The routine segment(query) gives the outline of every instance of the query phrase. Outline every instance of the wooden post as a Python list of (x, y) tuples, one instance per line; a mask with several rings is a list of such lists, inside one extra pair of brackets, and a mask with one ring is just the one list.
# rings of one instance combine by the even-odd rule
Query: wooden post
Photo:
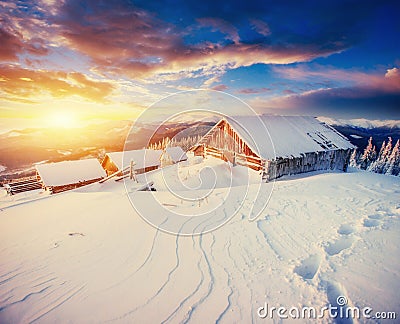
[(136, 180), (134, 181), (138, 182), (136, 177), (136, 173), (134, 169), (134, 165), (136, 164), (131, 158), (130, 165), (130, 171), (129, 176), (130, 180)]
[(133, 164), (134, 166), (133, 161), (131, 158), (130, 165), (130, 170), (129, 177), (131, 181), (133, 178)]

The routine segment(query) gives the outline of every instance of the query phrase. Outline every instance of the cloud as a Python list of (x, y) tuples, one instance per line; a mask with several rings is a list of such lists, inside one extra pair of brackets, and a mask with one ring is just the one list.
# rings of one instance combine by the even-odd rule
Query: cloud
[(395, 85), (399, 85), (400, 79), (400, 69), (396, 67), (394, 68), (388, 69), (385, 75), (385, 79), (386, 78), (392, 81)]
[(253, 29), (258, 33), (264, 36), (269, 36), (271, 33), (269, 26), (267, 23), (259, 19), (250, 19), (250, 23), (251, 23)]
[(228, 89), (228, 86), (227, 86), (223, 84), (219, 84), (221, 85), (217, 85), (211, 88), (211, 89), (219, 91), (224, 91)]
[(337, 81), (349, 81), (357, 83), (361, 83), (369, 81), (373, 78), (382, 78), (378, 75), (372, 75), (365, 72), (354, 70), (349, 70), (334, 68), (336, 67), (323, 66), (316, 64), (306, 66), (303, 65), (287, 67), (288, 66), (278, 66), (272, 67), (272, 71), (281, 77), (286, 79), (299, 81), (320, 79), (326, 80)]
[[(400, 119), (400, 78), (400, 70), (396, 67), (389, 69), (384, 73), (380, 71), (365, 72), (353, 69), (340, 69), (315, 65), (310, 66), (280, 67), (274, 67), (273, 71), (285, 79), (305, 82), (314, 81), (314, 84), (324, 84), (321, 88), (299, 92), (295, 92), (289, 88), (283, 90), (281, 96), (269, 97), (259, 96), (250, 100), (251, 105), (260, 112), (277, 112), (285, 114), (297, 114), (326, 115), (338, 113), (353, 118), (358, 118), (368, 116), (378, 118), (382, 114), (395, 119)], [(332, 81), (336, 82), (338, 86), (326, 86)]]
[(0, 51), (0, 59), (3, 61), (7, 61), (16, 60), (17, 58), (17, 54), (21, 53), (23, 45), (21, 41), (21, 36), (6, 29), (7, 28), (0, 27), (0, 44), (1, 42)]
[(76, 95), (93, 102), (105, 102), (107, 97), (111, 94), (114, 89), (114, 85), (110, 82), (94, 80), (90, 79), (83, 74), (76, 72), (69, 73), (56, 71), (36, 70), (25, 69), (18, 66), (8, 65), (0, 65), (0, 83), (1, 85), (0, 92), (6, 96), (4, 99), (15, 101), (24, 102), (28, 101), (33, 102), (42, 95), (48, 94), (56, 98), (61, 98)]
[(0, 1), (0, 7), (6, 8), (9, 9), (13, 9), (17, 8), (17, 5), (15, 3), (11, 2)]
[[(284, 64), (309, 61), (317, 57), (326, 56), (344, 50), (348, 45), (339, 44), (307, 43), (294, 45), (286, 42), (278, 42), (266, 43), (258, 41), (254, 42), (239, 38), (240, 30), (230, 22), (220, 17), (196, 17), (194, 21), (200, 22), (201, 26), (210, 26), (224, 34), (231, 42), (220, 43), (220, 40), (204, 39), (204, 35), (198, 27), (185, 29), (176, 22), (172, 23), (162, 19), (157, 14), (130, 4), (114, 2), (105, 2), (102, 6), (98, 6), (96, 2), (88, 1), (83, 9), (79, 1), (68, 1), (59, 9), (60, 15), (54, 18), (65, 45), (90, 58), (98, 70), (116, 75), (123, 74), (132, 78), (143, 80), (160, 76), (159, 81), (169, 78), (171, 74), (194, 73), (204, 76), (210, 75), (218, 71), (222, 74), (227, 70), (259, 63), (270, 64)], [(255, 19), (253, 24), (259, 33), (266, 33), (268, 26), (260, 20)], [(190, 32), (196, 41), (188, 42), (186, 38)]]
[(29, 3), (29, 5), (24, 5), (23, 3), (7, 4), (0, 2), (0, 11), (1, 15), (0, 22), (0, 60), (8, 62), (17, 62), (21, 60), (19, 56), (23, 55), (44, 56), (50, 54), (49, 44), (55, 37), (54, 28), (45, 20), (44, 9), (34, 2)]
[[(366, 75), (365, 79), (353, 85), (330, 88), (321, 88), (294, 94), (288, 94), (271, 98), (266, 98), (258, 97), (250, 100), (250, 104), (259, 111), (264, 112), (280, 111), (280, 113), (311, 114), (326, 115), (338, 113), (356, 118), (367, 116), (379, 118), (379, 115), (384, 115), (394, 119), (400, 119), (400, 112), (398, 107), (400, 107), (400, 75), (395, 68), (389, 70), (384, 76), (376, 74)], [(356, 71), (353, 80), (358, 80), (360, 74)], [(343, 71), (343, 74), (351, 76), (351, 73)]]
[[(324, 5), (314, 7), (315, 14), (303, 8), (298, 8), (304, 15), (321, 24), (321, 28), (314, 29), (311, 37), (299, 37), (296, 30), (291, 30), (289, 25), (283, 23), (277, 6), (260, 3), (232, 3), (228, 6), (219, 4), (200, 6), (194, 1), (189, 1), (178, 8), (161, 7), (143, 1), (131, 2), (121, 0), (99, 3), (93, 0), (82, 1), (76, 0), (63, 1), (37, 0), (27, 7), (17, 5), (9, 7), (4, 26), (0, 31), (0, 39), (3, 45), (0, 49), (0, 56), (3, 60), (16, 62), (21, 54), (29, 52), (30, 58), (24, 57), (27, 63), (34, 62), (34, 57), (48, 55), (61, 48), (66, 48), (89, 59), (92, 69), (101, 74), (120, 76), (124, 75), (136, 80), (162, 82), (189, 77), (194, 78), (202, 76), (219, 78), (228, 70), (260, 63), (265, 64), (285, 64), (310, 61), (318, 57), (322, 57), (341, 52), (353, 44), (353, 37), (345, 37), (348, 33), (348, 28), (357, 22), (357, 17), (340, 29), (324, 29), (325, 21), (320, 19), (318, 13), (331, 11)], [(225, 41), (203, 32), (206, 26), (225, 35)], [(247, 33), (248, 29), (252, 29), (257, 33)], [(253, 38), (254, 34), (260, 35), (264, 37)], [(267, 43), (265, 36), (271, 36)]]
[(388, 69), (383, 77), (380, 71), (369, 72), (369, 73), (353, 69), (340, 69), (332, 67), (322, 66), (313, 64), (315, 65), (304, 66), (304, 65), (293, 67), (273, 67), (272, 70), (279, 76), (286, 79), (298, 81), (316, 81), (327, 84), (331, 81), (341, 84), (341, 86), (345, 85), (363, 88), (378, 89), (382, 91), (391, 92), (400, 90), (400, 70), (397, 68)]
[(255, 94), (267, 92), (271, 91), (271, 89), (266, 87), (261, 87), (263, 88), (247, 88), (239, 89), (237, 92), (237, 93), (242, 94)]
[(235, 43), (239, 43), (240, 41), (239, 32), (238, 34), (238, 29), (236, 28), (230, 23), (220, 18), (213, 18), (210, 17), (206, 18), (198, 18), (197, 21), (199, 22), (200, 26), (210, 26), (214, 28), (214, 32), (216, 29), (222, 33), (227, 35), (226, 38), (231, 40)]
[[(223, 90), (226, 85), (219, 84), (227, 71), (256, 64), (273, 64), (272, 71), (282, 78), (297, 81), (319, 81), (303, 88), (296, 88), (297, 92), (317, 86), (325, 88), (297, 94), (289, 93), (292, 89), (286, 85), (279, 85), (287, 90), (285, 96), (269, 100), (267, 105), (276, 106), (295, 107), (296, 103), (319, 105), (329, 101), (333, 104), (341, 98), (360, 100), (370, 94), (395, 98), (399, 87), (398, 68), (389, 69), (384, 77), (380, 74), (318, 66), (286, 66), (292, 63), (307, 62), (352, 48), (372, 30), (361, 28), (373, 26), (368, 23), (378, 4), (354, 1), (351, 6), (340, 2), (305, 3), (283, 11), (280, 4), (262, 2), (236, 1), (228, 3), (208, 0), (201, 2), (190, 0), (178, 6), (161, 6), (156, 2), (138, 0), (134, 2), (122, 0), (100, 2), (93, 0), (34, 0), (27, 5), (21, 2), (0, 2), (1, 17), (0, 36), (0, 59), (4, 62), (14, 62), (13, 73), (8, 65), (2, 65), (0, 80), (2, 94), (8, 96), (10, 100), (36, 100), (35, 93), (47, 93), (54, 97), (77, 95), (88, 100), (105, 101), (111, 93), (120, 92), (120, 97), (129, 92), (118, 83), (103, 80), (134, 80), (152, 91), (159, 85), (174, 85), (187, 78), (190, 85), (210, 88), (214, 86)], [(258, 88), (244, 88), (236, 91), (241, 94), (260, 94), (259, 102), (266, 103), (262, 95), (271, 91), (260, 84)], [(97, 75), (99, 79), (88, 78), (83, 72)], [(64, 64), (60, 57), (67, 58), (69, 64)], [(60, 72), (78, 70), (82, 72)], [(43, 70), (33, 70), (45, 66)]]
[(290, 89), (285, 89), (281, 92), (286, 95), (296, 94), (294, 93), (296, 92)]

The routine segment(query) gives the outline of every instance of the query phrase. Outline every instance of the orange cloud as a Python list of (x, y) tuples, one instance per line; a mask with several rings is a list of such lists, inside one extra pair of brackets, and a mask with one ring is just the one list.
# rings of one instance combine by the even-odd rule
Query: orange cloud
[(1, 93), (6, 95), (5, 99), (14, 101), (27, 102), (34, 101), (35, 98), (43, 94), (49, 94), (53, 97), (61, 98), (76, 95), (91, 101), (98, 102), (102, 102), (106, 101), (106, 97), (111, 94), (114, 88), (113, 84), (109, 82), (103, 81), (92, 80), (83, 74), (75, 72), (68, 73), (56, 71), (36, 70), (25, 69), (18, 66), (8, 65), (0, 65)]
[(0, 27), (0, 44), (1, 42), (0, 51), (0, 59), (3, 61), (9, 60), (13, 60), (17, 59), (17, 54), (21, 52), (22, 44), (21, 40), (20, 39), (20, 35), (13, 34), (11, 31)]

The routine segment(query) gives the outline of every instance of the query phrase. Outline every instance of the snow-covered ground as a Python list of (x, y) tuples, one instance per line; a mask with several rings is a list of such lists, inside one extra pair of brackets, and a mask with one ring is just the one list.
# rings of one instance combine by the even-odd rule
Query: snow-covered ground
[(16, 206), (22, 204), (29, 203), (32, 201), (51, 197), (49, 193), (49, 192), (46, 191), (42, 189), (38, 189), (24, 192), (14, 195), (11, 196), (7, 194), (7, 192), (4, 188), (0, 188), (0, 210), (4, 210), (2, 209), (12, 206)]
[[(310, 306), (321, 308), (330, 303), (334, 305), (338, 296), (343, 294), (351, 306), (370, 307), (375, 311), (395, 311), (400, 317), (400, 200), (400, 178), (364, 172), (307, 174), (277, 181), (267, 208), (255, 221), (248, 221), (248, 212), (257, 201), (248, 195), (240, 208), (241, 199), (233, 199), (230, 208), (239, 210), (228, 223), (212, 232), (193, 236), (175, 236), (156, 229), (143, 220), (132, 207), (128, 196), (145, 204), (153, 196), (175, 210), (186, 209), (186, 204), (170, 200), (159, 171), (148, 175), (159, 191), (126, 193), (124, 183), (111, 181), (12, 206), (8, 203), (0, 212), (0, 323), (54, 322), (91, 323), (108, 322), (131, 323), (181, 322), (204, 323), (213, 322), (232, 323), (267, 322), (272, 320), (258, 317), (257, 310), (267, 303), (269, 307), (293, 307)], [(240, 181), (243, 170), (210, 161), (212, 168), (222, 180), (206, 182), (216, 173), (200, 175), (207, 161), (168, 168), (162, 171), (174, 189), (183, 193), (194, 187), (200, 191), (212, 189), (218, 194), (229, 183), (231, 195), (240, 195), (243, 188), (257, 186), (255, 173), (249, 172), (248, 186)], [(210, 194), (210, 200), (191, 208), (197, 213), (215, 202)], [(262, 190), (270, 191), (273, 184), (262, 184)], [(235, 183), (226, 180), (233, 171)], [(321, 322), (333, 322), (326, 316)]]

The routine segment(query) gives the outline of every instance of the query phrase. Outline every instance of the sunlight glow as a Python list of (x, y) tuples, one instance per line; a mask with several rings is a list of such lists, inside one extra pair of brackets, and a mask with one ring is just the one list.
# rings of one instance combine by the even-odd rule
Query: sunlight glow
[(78, 122), (76, 117), (72, 112), (66, 111), (58, 111), (53, 113), (50, 117), (49, 123), (51, 127), (58, 128), (73, 128), (78, 126)]

